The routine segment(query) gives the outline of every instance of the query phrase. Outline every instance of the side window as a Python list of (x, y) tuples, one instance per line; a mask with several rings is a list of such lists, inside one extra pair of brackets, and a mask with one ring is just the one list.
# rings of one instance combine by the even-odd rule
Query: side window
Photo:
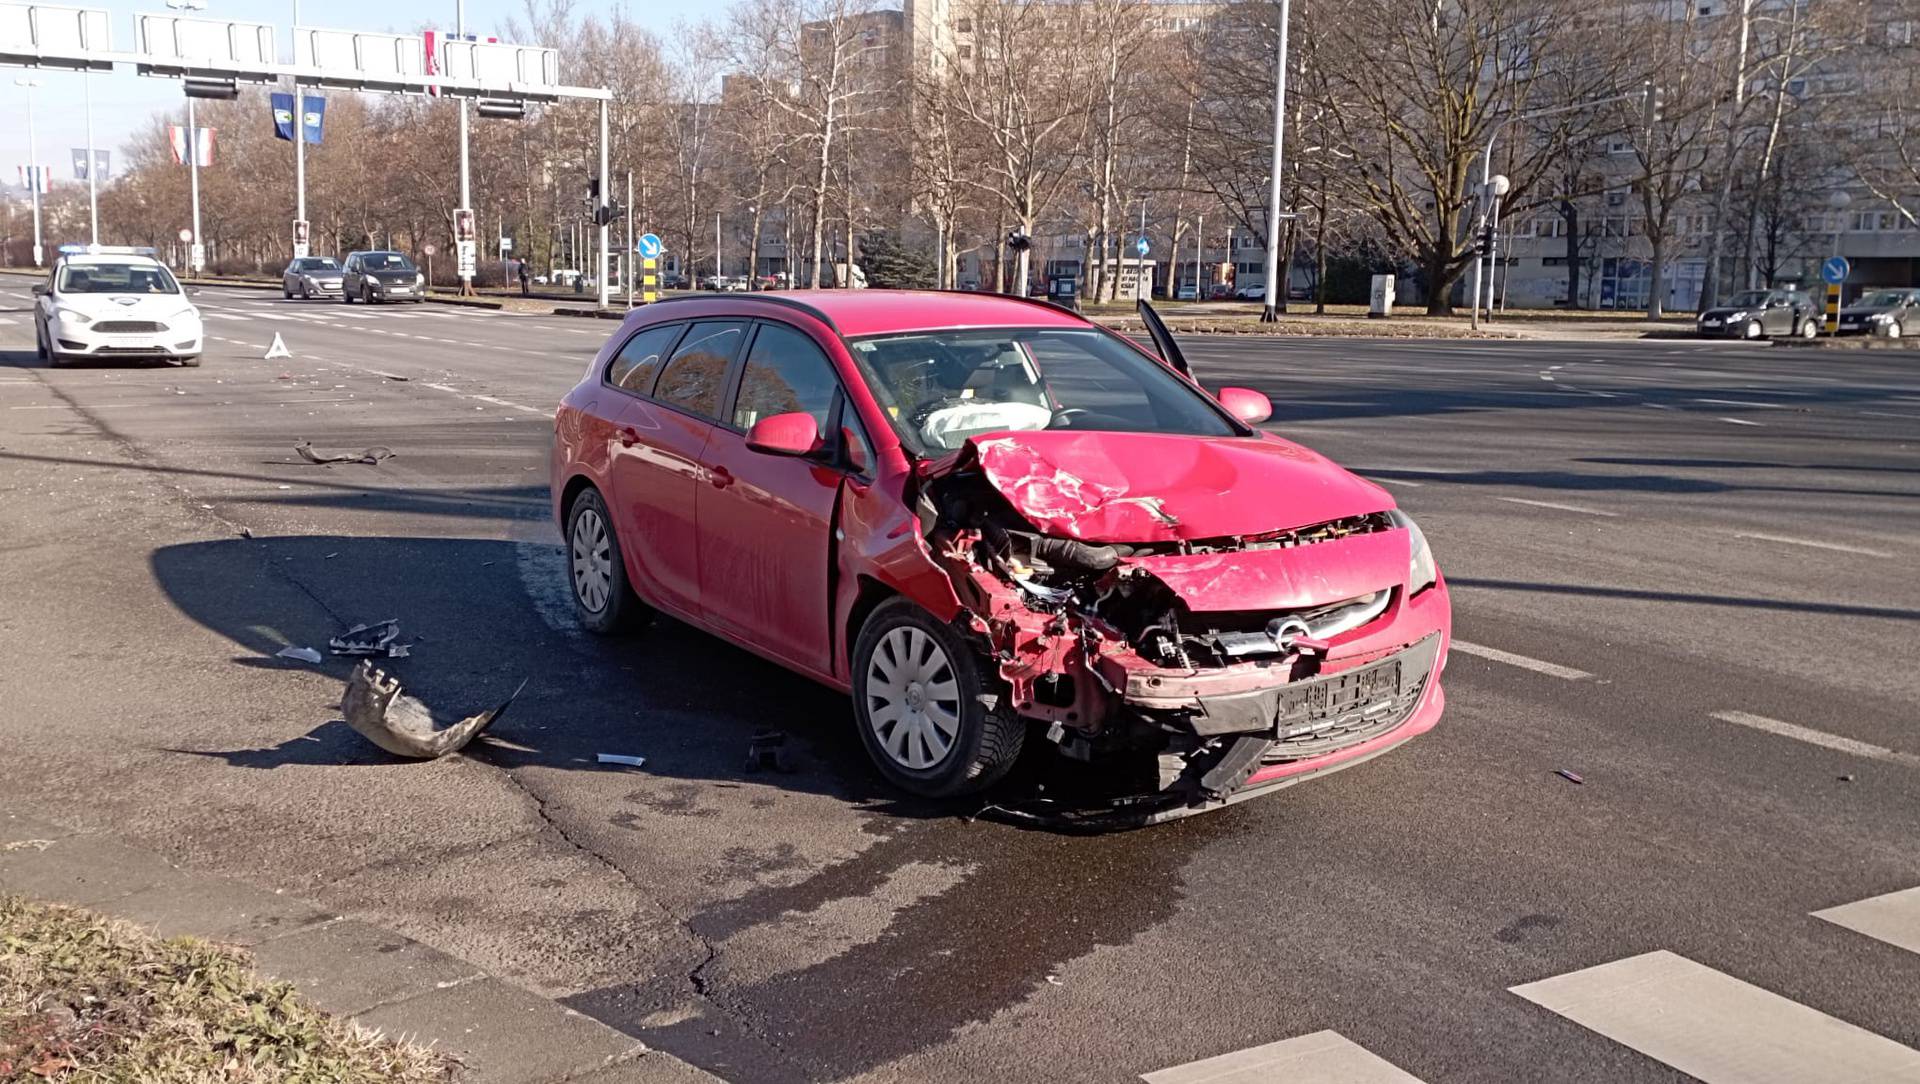
[(811, 415), (824, 439), (838, 384), (832, 365), (810, 337), (785, 325), (762, 324), (750, 349), (731, 419), (735, 428), (748, 429), (760, 419), (784, 413), (801, 412)]
[(694, 323), (659, 375), (653, 398), (705, 418), (718, 419), (730, 366), (740, 347), (747, 325), (738, 321)]
[(684, 326), (676, 323), (642, 329), (625, 343), (608, 366), (605, 376), (605, 383), (626, 391), (644, 395), (651, 393), (655, 376), (659, 370), (666, 350), (670, 348)]

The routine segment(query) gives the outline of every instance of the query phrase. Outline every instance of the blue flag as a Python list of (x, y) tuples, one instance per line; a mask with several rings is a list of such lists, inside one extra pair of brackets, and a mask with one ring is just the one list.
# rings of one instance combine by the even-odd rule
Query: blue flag
[(322, 140), (326, 101), (325, 97), (303, 96), (304, 110), (302, 120), (302, 127), (305, 141), (312, 144), (319, 144)]
[(293, 97), (290, 93), (274, 92), (269, 95), (275, 135), (279, 140), (292, 141), (294, 137)]

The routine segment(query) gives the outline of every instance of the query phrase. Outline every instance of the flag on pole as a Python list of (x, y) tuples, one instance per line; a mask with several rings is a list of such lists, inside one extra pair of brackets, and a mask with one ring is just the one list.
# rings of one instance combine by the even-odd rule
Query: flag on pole
[[(193, 130), (194, 136), (191, 140), (194, 157), (200, 167), (211, 167), (213, 163), (216, 129), (199, 126)], [(188, 130), (183, 126), (169, 126), (169, 136), (172, 153), (176, 162), (184, 164), (188, 161), (190, 140)]]
[(42, 194), (47, 194), (50, 190), (50, 167), (22, 165), (18, 167), (20, 184), (22, 188), (28, 191), (37, 191)]
[(318, 144), (322, 142), (324, 118), (326, 107), (326, 98), (317, 96), (303, 96), (302, 132), (306, 143)]
[[(72, 152), (75, 179), (83, 181), (89, 179), (88, 152), (86, 148), (75, 148)], [(93, 174), (102, 179), (110, 174), (111, 151), (96, 149), (93, 153)]]
[(294, 138), (294, 99), (291, 93), (273, 91), (270, 95), (270, 108), (276, 139), (291, 142)]

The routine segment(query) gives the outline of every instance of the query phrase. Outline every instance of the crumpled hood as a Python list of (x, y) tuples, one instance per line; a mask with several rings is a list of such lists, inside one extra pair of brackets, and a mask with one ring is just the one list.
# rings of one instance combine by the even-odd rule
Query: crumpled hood
[(990, 483), (1039, 531), (1082, 541), (1132, 543), (1252, 535), (1297, 528), (1394, 507), (1386, 492), (1309, 449), (1276, 437), (1205, 437), (1107, 432), (1038, 431), (989, 434), (970, 438), (955, 465), (976, 462)]

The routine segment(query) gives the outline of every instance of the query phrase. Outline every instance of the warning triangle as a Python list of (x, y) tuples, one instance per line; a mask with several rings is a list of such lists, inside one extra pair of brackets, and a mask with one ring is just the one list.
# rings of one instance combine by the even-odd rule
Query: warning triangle
[(271, 346), (263, 356), (263, 360), (293, 357), (279, 333), (275, 333)]

